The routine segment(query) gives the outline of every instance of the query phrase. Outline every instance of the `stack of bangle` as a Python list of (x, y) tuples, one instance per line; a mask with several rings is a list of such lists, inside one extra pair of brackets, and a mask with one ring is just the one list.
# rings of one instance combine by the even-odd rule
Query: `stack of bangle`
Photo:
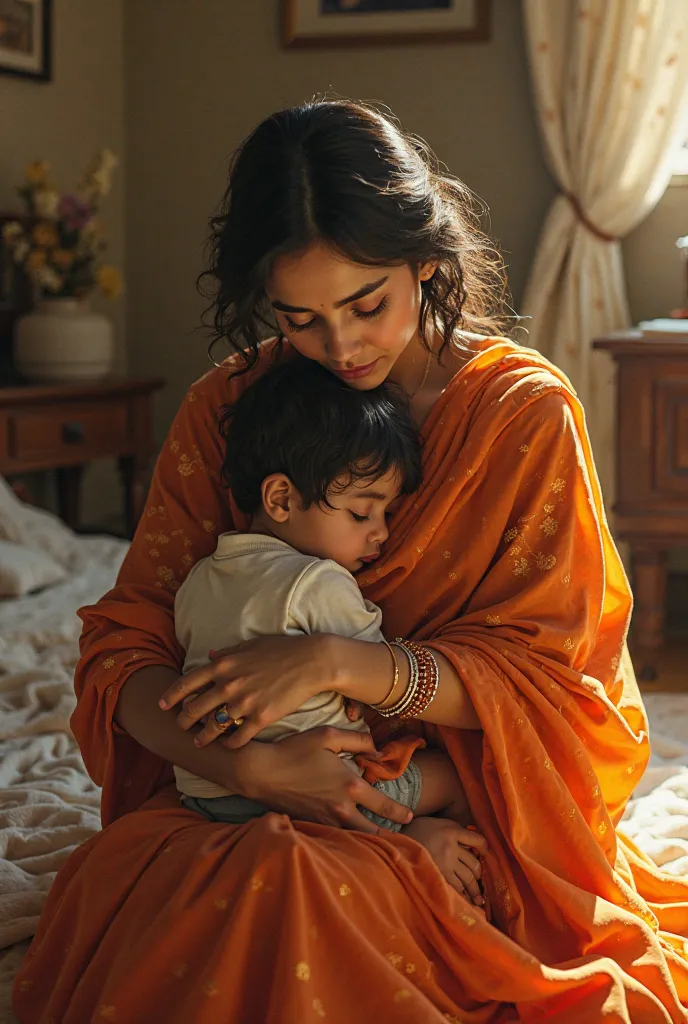
[[(413, 641), (404, 641), (400, 638), (395, 638), (394, 642), (388, 645), (394, 661), (394, 678), (392, 688), (382, 704), (372, 705), (383, 717), (417, 718), (426, 710), (435, 697), (439, 684), (439, 668), (435, 657), (431, 650)], [(399, 670), (394, 651), (395, 646), (403, 651), (409, 663), (409, 682), (406, 690), (399, 700), (390, 706), (384, 707), (392, 696), (399, 680)]]

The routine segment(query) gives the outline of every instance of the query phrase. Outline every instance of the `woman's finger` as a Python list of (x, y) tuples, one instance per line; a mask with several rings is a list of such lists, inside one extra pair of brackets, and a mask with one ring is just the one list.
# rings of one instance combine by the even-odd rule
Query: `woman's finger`
[(163, 693), (159, 700), (159, 705), (164, 711), (172, 708), (186, 697), (195, 692), (201, 692), (208, 689), (214, 682), (218, 669), (216, 664), (209, 664), (180, 677)]
[(218, 708), (226, 706), (232, 709), (231, 718), (246, 717), (249, 709), (241, 706), (241, 701), (233, 702), (231, 691), (227, 692), (228, 686), (222, 687), (217, 685), (196, 696), (194, 700), (184, 703), (183, 707), (177, 716), (177, 724), (182, 730), (187, 731), (207, 716), (211, 717)]
[(413, 813), (408, 808), (375, 788), (360, 778), (355, 787), (352, 787), (352, 794), (356, 804), (381, 817), (401, 825), (408, 825), (413, 819)]
[(262, 727), (256, 724), (252, 716), (243, 716), (239, 715), (234, 718), (242, 722), (239, 727), (230, 727), (224, 733), (222, 739), (222, 743), (227, 749), (234, 750), (238, 749), (244, 746), (251, 740), (261, 731)]
[(356, 731), (326, 726), (311, 730), (310, 733), (313, 737), (323, 748), (338, 754), (344, 752), (354, 754), (363, 754), (369, 757), (374, 757), (378, 755), (374, 742), (370, 733), (360, 733)]
[[(216, 740), (221, 737), (225, 740), (244, 728), (244, 720), (240, 716), (236, 718), (230, 717), (226, 722), (222, 721), (218, 722), (214, 714), (210, 714), (203, 728), (194, 738), (194, 743), (197, 747), (202, 748), (207, 746)], [(227, 746), (226, 742), (223, 745)]]

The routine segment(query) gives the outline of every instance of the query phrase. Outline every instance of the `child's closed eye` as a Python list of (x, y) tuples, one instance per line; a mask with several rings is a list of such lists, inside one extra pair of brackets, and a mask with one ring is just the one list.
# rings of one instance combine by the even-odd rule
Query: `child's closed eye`
[(350, 510), (350, 514), (355, 521), (360, 523), (368, 521), (371, 517), (368, 515), (360, 515)]

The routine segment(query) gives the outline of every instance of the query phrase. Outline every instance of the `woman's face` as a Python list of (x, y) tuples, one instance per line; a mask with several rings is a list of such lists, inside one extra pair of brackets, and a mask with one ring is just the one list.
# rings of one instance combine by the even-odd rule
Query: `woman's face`
[(302, 253), (285, 255), (275, 260), (266, 287), (267, 296), (276, 313), (280, 329), (292, 345), (305, 357), (315, 360), (355, 388), (368, 390), (382, 383), (406, 348), (415, 350), (419, 344), (419, 325), (421, 294), (420, 281), (431, 277), (435, 268), (428, 263), (415, 273), (408, 265), (370, 267), (349, 261), (322, 243), (315, 243)]

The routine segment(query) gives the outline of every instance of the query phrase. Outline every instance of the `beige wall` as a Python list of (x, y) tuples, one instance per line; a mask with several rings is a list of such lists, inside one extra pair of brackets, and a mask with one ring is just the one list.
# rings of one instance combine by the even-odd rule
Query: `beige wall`
[(625, 240), (623, 246), (631, 314), (634, 322), (644, 319), (666, 316), (672, 308), (683, 307), (687, 302), (685, 274), (675, 242), (679, 236), (688, 233), (688, 179), (684, 177), (675, 180), (652, 213)]
[(125, 32), (128, 160), (127, 205), (129, 288), (130, 369), (138, 373), (163, 373), (171, 384), (158, 404), (158, 435), (165, 430), (186, 386), (206, 367), (204, 339), (194, 332), (203, 304), (194, 291), (206, 223), (224, 188), (227, 157), (247, 132), (271, 110), (301, 101), (324, 89), (388, 104), (408, 128), (426, 137), (453, 172), (462, 177), (491, 207), (492, 231), (509, 256), (513, 294), (520, 295), (538, 229), (554, 189), (542, 160), (530, 102), (518, 0), (494, 0), (494, 38), (486, 45), (451, 45), (284, 52), (278, 45), (277, 0), (208, 0), (193, 4), (186, 0), (125, 0)]
[[(18, 209), (14, 190), (28, 161), (41, 157), (50, 161), (56, 181), (67, 188), (76, 184), (95, 151), (107, 145), (124, 158), (123, 18), (121, 0), (54, 0), (53, 82), (45, 83), (0, 75), (0, 210)], [(124, 270), (124, 168), (118, 169), (113, 192), (104, 205), (103, 218), (107, 226), (111, 261)], [(118, 499), (114, 471), (104, 464), (88, 472), (85, 482), (86, 518), (96, 517)], [(126, 296), (113, 304), (93, 302), (114, 320), (117, 344), (116, 368), (119, 373), (126, 369)]]

